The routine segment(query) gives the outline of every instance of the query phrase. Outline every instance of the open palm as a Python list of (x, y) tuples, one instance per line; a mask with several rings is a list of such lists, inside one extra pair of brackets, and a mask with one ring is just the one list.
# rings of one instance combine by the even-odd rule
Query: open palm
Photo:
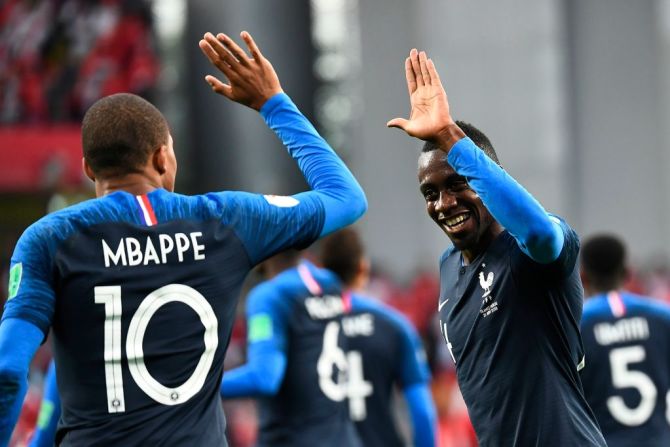
[(405, 62), (405, 69), (410, 100), (411, 110), (409, 119), (396, 118), (389, 121), (386, 126), (399, 128), (405, 131), (408, 135), (425, 140), (433, 140), (441, 131), (454, 123), (449, 111), (449, 107), (446, 94), (432, 60), (428, 59), (425, 52), (418, 53), (414, 48)]

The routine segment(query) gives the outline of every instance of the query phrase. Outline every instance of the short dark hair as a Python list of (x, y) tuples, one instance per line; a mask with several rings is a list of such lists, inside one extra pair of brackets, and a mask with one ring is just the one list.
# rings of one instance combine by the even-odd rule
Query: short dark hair
[(591, 284), (593, 289), (600, 291), (606, 291), (615, 290), (621, 287), (625, 279), (626, 271), (626, 249), (624, 244), (617, 236), (610, 234), (597, 234), (587, 239), (582, 245), (580, 257), (581, 257), (581, 268), (583, 273)]
[[(465, 134), (490, 158), (499, 165), (500, 164), (498, 157), (492, 144), (488, 138), (483, 132), (473, 125), (463, 121), (457, 120), (455, 122), (458, 127), (462, 129)], [(428, 152), (440, 149), (435, 143), (427, 141), (422, 148), (422, 152)]]
[(334, 272), (346, 286), (351, 284), (358, 274), (361, 260), (364, 258), (365, 252), (363, 244), (357, 231), (351, 227), (347, 227), (328, 236), (322, 240), (321, 249), (321, 260), (323, 267)]
[(134, 94), (121, 93), (104, 97), (93, 104), (85, 114), (82, 124), (82, 142), (84, 158), (95, 174), (103, 176), (118, 176), (141, 171), (153, 151), (168, 142), (169, 128), (166, 120), (159, 110), (146, 100)]

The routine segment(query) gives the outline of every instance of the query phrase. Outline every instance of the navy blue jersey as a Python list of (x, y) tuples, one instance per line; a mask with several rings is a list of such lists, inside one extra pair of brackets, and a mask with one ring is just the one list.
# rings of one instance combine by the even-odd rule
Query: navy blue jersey
[(58, 385), (63, 410), (57, 436), (57, 445), (173, 445), (194, 446), (225, 445), (225, 424), (218, 391), (240, 287), (250, 268), (267, 257), (290, 246), (306, 246), (319, 236), (324, 218), (323, 206), (318, 197), (307, 194), (284, 201), (260, 195), (235, 192), (216, 193), (188, 197), (159, 189), (140, 197), (119, 191), (49, 215), (29, 227), (19, 240), (12, 261), (13, 298), (8, 301), (2, 319), (19, 318), (32, 323), (46, 332), (52, 326)]
[(583, 357), (579, 328), (582, 310), (583, 292), (576, 264), (579, 246), (577, 234), (561, 220), (565, 243), (559, 256), (553, 263), (541, 264), (534, 261), (520, 249), (516, 241), (507, 231), (503, 231), (479, 257), (464, 267), (460, 252), (449, 249), (441, 259), (441, 288), (439, 305), (440, 327), (456, 365), (458, 381), (480, 444), (493, 447), (516, 446), (560, 447), (569, 446), (605, 446), (596, 421), (584, 398), (578, 370)]
[(582, 372), (582, 379), (586, 397), (597, 418), (609, 446), (640, 446), (651, 447), (670, 446), (670, 307), (650, 299), (624, 292), (611, 292), (593, 297), (585, 304), (582, 322), (582, 332), (586, 357), (586, 365)]
[(341, 320), (345, 307), (339, 283), (329, 273), (303, 262), (298, 268), (285, 271), (271, 280), (257, 286), (250, 294), (247, 310), (250, 343), (270, 343), (286, 355), (286, 369), (278, 392), (272, 396), (259, 397), (259, 446), (323, 446), (342, 447), (359, 445), (359, 438), (349, 417), (347, 400), (348, 392), (346, 380), (347, 360), (346, 355), (347, 341), (343, 334)]
[(389, 447), (405, 445), (396, 428), (392, 413), (392, 394), (394, 385), (401, 389), (428, 382), (430, 377), (423, 348), (415, 330), (405, 318), (397, 312), (371, 299), (353, 295), (351, 302), (351, 309), (342, 321), (342, 329), (348, 340), (348, 368), (350, 414), (366, 447)]

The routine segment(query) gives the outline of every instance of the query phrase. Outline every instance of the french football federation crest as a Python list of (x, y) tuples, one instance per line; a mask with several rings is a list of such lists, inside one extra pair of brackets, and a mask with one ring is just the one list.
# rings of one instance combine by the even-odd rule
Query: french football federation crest
[(484, 275), (483, 271), (479, 273), (479, 277), (480, 285), (484, 290), (483, 298), (487, 298), (490, 294), (491, 292), (490, 288), (492, 285), (494, 278), (494, 274), (493, 272), (489, 272), (485, 279)]
[(493, 272), (489, 272), (486, 276), (482, 270), (479, 274), (479, 281), (480, 285), (484, 291), (483, 295), (482, 308), (480, 312), (484, 318), (498, 310), (498, 303), (495, 298), (491, 293), (491, 289), (495, 276)]

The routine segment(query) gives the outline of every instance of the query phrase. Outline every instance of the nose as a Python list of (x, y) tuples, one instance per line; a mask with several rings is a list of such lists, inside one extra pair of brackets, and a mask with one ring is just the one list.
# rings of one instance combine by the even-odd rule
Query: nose
[(435, 207), (436, 211), (441, 212), (446, 212), (451, 208), (456, 206), (457, 202), (456, 196), (452, 194), (447, 191), (440, 191), (440, 195)]

